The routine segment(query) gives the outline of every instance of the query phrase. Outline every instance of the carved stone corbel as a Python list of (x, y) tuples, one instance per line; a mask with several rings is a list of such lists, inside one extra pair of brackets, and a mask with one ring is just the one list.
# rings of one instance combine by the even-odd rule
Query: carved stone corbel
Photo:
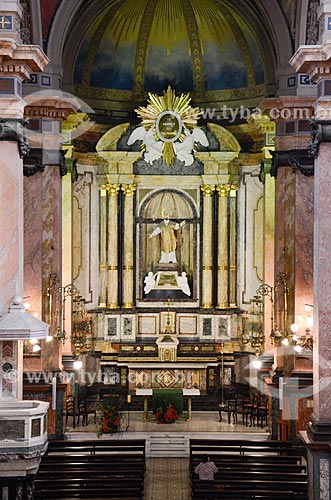
[(0, 141), (15, 141), (18, 143), (19, 155), (22, 158), (29, 153), (29, 143), (25, 127), (28, 122), (23, 119), (0, 119)]
[(312, 155), (305, 149), (296, 149), (294, 150), (270, 151), (272, 157), (272, 161), (270, 171), (270, 176), (277, 178), (278, 168), (291, 166), (294, 171), (299, 170), (303, 175), (308, 176), (314, 176), (314, 159)]
[(59, 167), (61, 177), (67, 174), (67, 167), (66, 163), (65, 158), (66, 151), (62, 150), (47, 150), (40, 148), (31, 148), (29, 153), (24, 160), (23, 166), (23, 170), (24, 176), (32, 176), (38, 172), (43, 172), (46, 166), (51, 166), (58, 165)]
[(310, 121), (311, 135), (311, 139), (309, 144), (307, 148), (308, 153), (314, 158), (317, 158), (319, 151), (319, 147), (321, 143), (326, 142), (326, 143), (331, 142), (331, 121), (314, 121)]

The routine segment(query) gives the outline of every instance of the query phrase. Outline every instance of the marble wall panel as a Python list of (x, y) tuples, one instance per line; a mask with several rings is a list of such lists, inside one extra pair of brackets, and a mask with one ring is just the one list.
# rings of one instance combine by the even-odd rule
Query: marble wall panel
[(237, 259), (238, 273), (237, 271), (239, 289), (238, 298), (238, 306), (244, 309), (248, 309), (251, 300), (262, 281), (263, 273), (263, 224), (263, 186), (258, 177), (259, 168), (255, 167), (242, 167), (241, 174), (241, 182), (238, 194), (238, 223), (237, 246)]
[(42, 242), (43, 230), (43, 217), (42, 213), (43, 209), (43, 174), (40, 172), (30, 177), (24, 177), (24, 294), (31, 306), (31, 311), (38, 312), (40, 319), (42, 311), (42, 298), (41, 294), (42, 282), (42, 254), (43, 246)]
[(23, 290), (23, 198), (22, 161), (18, 156), (17, 144), (14, 142), (2, 142), (1, 147), (0, 170), (0, 281), (1, 285), (0, 290), (0, 315), (8, 312), (8, 308), (14, 295), (18, 295), (22, 296)]
[(314, 351), (314, 382), (316, 389), (314, 396), (314, 416), (316, 420), (326, 423), (331, 423), (331, 394), (329, 384), (325, 383), (329, 380), (330, 374), (331, 346), (330, 342), (331, 320), (331, 267), (330, 252), (331, 230), (331, 208), (330, 171), (330, 144), (321, 144), (318, 158), (315, 163), (314, 190), (314, 334), (315, 338)]

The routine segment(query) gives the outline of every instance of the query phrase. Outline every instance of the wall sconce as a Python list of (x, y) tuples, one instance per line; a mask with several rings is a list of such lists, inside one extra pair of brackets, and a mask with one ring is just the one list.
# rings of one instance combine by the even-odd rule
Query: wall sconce
[[(297, 353), (301, 353), (304, 350), (309, 351), (313, 351), (313, 345), (314, 341), (313, 334), (311, 330), (313, 326), (313, 317), (313, 315), (306, 316), (306, 327), (304, 335), (298, 335), (299, 330), (300, 328), (298, 324), (294, 323), (291, 326), (291, 330), (293, 334), (292, 338), (295, 343), (294, 349)], [(309, 313), (313, 310), (313, 306), (309, 304), (305, 304), (305, 312)]]

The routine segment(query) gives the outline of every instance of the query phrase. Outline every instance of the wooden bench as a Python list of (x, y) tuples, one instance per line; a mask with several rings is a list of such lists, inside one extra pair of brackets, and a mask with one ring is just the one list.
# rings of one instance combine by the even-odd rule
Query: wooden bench
[(101, 478), (97, 477), (93, 478), (85, 476), (77, 478), (73, 477), (62, 478), (51, 481), (48, 479), (39, 479), (38, 476), (35, 482), (35, 494), (36, 498), (62, 498), (57, 496), (57, 493), (65, 491), (67, 496), (77, 496), (84, 499), (84, 496), (94, 496), (94, 498), (112, 498), (113, 496), (122, 498), (133, 497), (141, 500), (143, 497), (143, 489), (142, 480), (134, 478), (113, 476), (109, 477), (105, 476)]
[[(251, 479), (245, 475), (245, 479), (240, 479), (236, 478), (231, 480), (222, 478), (221, 480), (209, 481), (193, 481), (192, 484), (193, 499), (197, 499), (204, 498), (205, 492), (208, 492), (208, 498), (219, 498), (219, 494), (227, 493), (233, 491), (240, 492), (241, 495), (254, 495), (261, 490), (265, 492), (269, 491), (273, 492), (274, 497), (278, 500), (284, 491), (287, 495), (291, 494), (293, 498), (298, 498), (307, 497), (307, 484), (304, 482), (293, 482), (290, 480), (285, 480), (280, 476), (276, 482), (273, 480)], [(218, 487), (224, 488), (219, 491)]]
[(50, 442), (47, 451), (46, 456), (62, 453), (89, 453), (93, 455), (100, 453), (116, 453), (120, 452), (121, 454), (128, 453), (145, 456), (145, 440), (110, 440), (102, 440), (94, 441), (96, 440), (78, 441), (58, 441)]
[(123, 499), (134, 500), (139, 500), (143, 499), (145, 464), (145, 440), (90, 440), (88, 441), (59, 441), (50, 443), (47, 453), (42, 459), (37, 477), (35, 481), (35, 498), (39, 500), (54, 499), (71, 500), (77, 498), (95, 499), (100, 498), (115, 500)]
[[(303, 464), (275, 463), (245, 462), (239, 461), (241, 462), (235, 461), (223, 462), (215, 460), (214, 462), (215, 464), (221, 472), (227, 470), (236, 471), (236, 473), (244, 472), (248, 470), (278, 472), (306, 473), (307, 467)], [(191, 463), (191, 471), (194, 471), (195, 467), (200, 463), (200, 460), (196, 459)]]
[[(303, 462), (303, 454), (300, 447), (294, 446), (290, 441), (252, 441), (244, 440), (240, 441), (228, 440), (203, 440), (191, 439), (190, 444), (190, 468), (193, 499), (201, 500), (229, 498), (244, 499), (272, 498), (277, 500), (290, 499), (307, 499), (307, 481), (306, 466)], [(215, 475), (215, 481), (200, 481), (194, 472), (195, 467), (200, 463), (202, 454), (207, 454), (219, 469), (219, 473)]]

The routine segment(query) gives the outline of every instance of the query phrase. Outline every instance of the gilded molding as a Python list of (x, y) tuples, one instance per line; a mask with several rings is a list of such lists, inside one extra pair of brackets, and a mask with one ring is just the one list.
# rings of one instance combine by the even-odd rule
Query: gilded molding
[(146, 57), (148, 48), (148, 44), (150, 33), (158, 0), (152, 0), (147, 3), (142, 20), (140, 25), (136, 48), (134, 70), (134, 86), (133, 90), (135, 98), (144, 98), (144, 77), (146, 61)]
[(123, 191), (125, 196), (129, 197), (133, 197), (136, 190), (136, 184), (122, 184), (121, 189)]
[(227, 196), (229, 191), (230, 191), (230, 186), (228, 185), (222, 184), (217, 186), (216, 189), (218, 193), (219, 197), (225, 197)]
[(194, 93), (198, 96), (204, 95), (205, 91), (204, 82), (204, 76), (203, 63), (202, 50), (200, 38), (199, 30), (195, 13), (189, 0), (181, 0), (182, 7), (184, 16), (186, 23), (189, 41), (192, 60), (193, 72), (194, 89)]
[(120, 184), (110, 184), (112, 185), (107, 185), (108, 196), (110, 197), (114, 197), (118, 196), (118, 194), (120, 190)]
[(117, 271), (118, 270), (118, 266), (108, 266), (108, 270), (111, 271)]
[(229, 10), (225, 9), (222, 9), (222, 13), (229, 24), (235, 36), (235, 38), (243, 55), (247, 70), (247, 81), (248, 87), (254, 87), (256, 82), (255, 81), (255, 74), (253, 60), (250, 53), (249, 49), (248, 44), (244, 35), (237, 22), (233, 17)]
[(113, 7), (109, 9), (108, 13), (104, 17), (97, 27), (89, 47), (85, 62), (82, 82), (83, 86), (89, 86), (90, 82), (90, 78), (94, 60), (98, 49), (105, 32), (109, 25), (117, 9)]
[(202, 185), (201, 188), (202, 193), (203, 191), (203, 196), (206, 197), (212, 197), (213, 193), (215, 190), (215, 185)]

